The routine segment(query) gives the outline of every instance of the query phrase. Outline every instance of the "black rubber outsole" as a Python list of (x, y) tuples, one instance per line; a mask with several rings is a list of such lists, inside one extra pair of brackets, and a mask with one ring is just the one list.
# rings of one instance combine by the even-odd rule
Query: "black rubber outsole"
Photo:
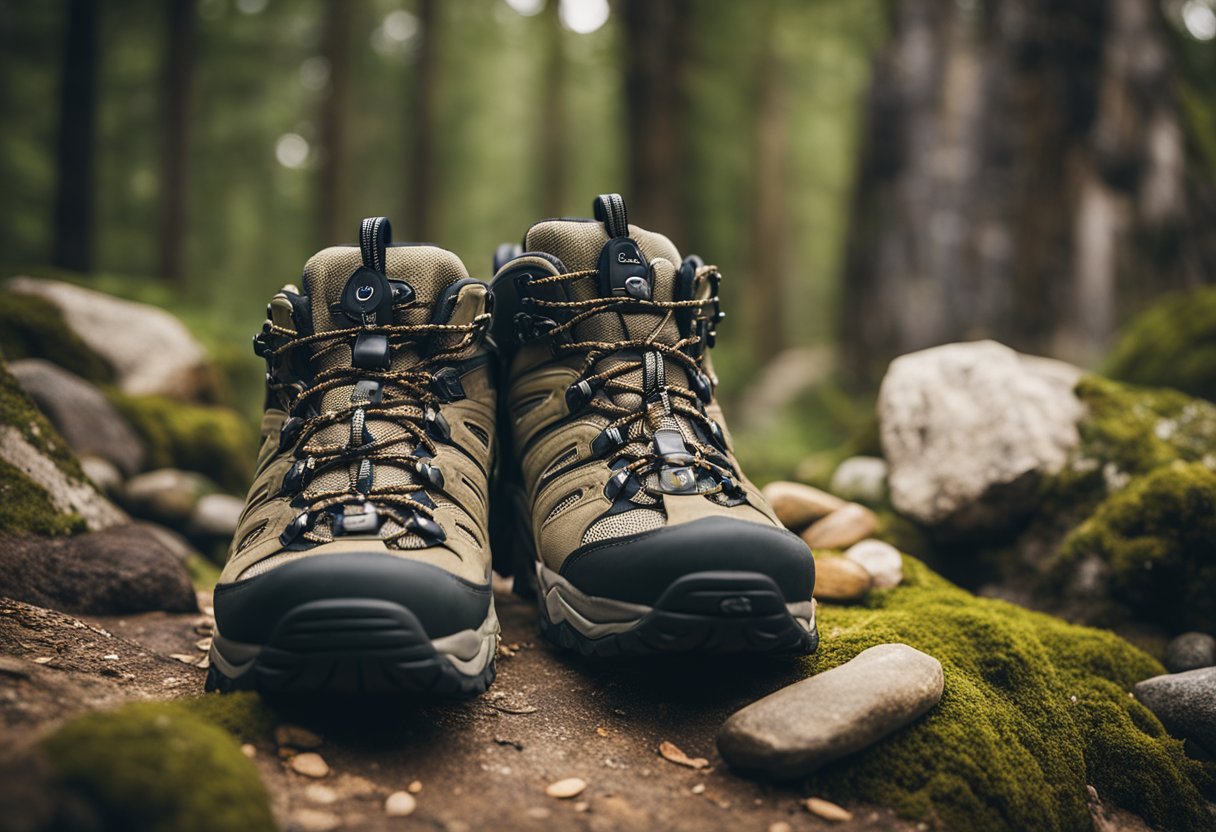
[(268, 695), (297, 696), (331, 695), (346, 696), (397, 696), (450, 699), (468, 698), (484, 692), (496, 677), (493, 657), (479, 674), (465, 675), (435, 649), (419, 621), (407, 608), (393, 602), (364, 599), (332, 599), (301, 604), (285, 615), (276, 626), (269, 641), (239, 676), (228, 677), (212, 662), (205, 685), (207, 691), (231, 692), (250, 689)]
[(799, 656), (812, 653), (817, 649), (819, 638), (817, 628), (805, 630), (786, 609), (784, 596), (773, 580), (764, 574), (741, 572), (703, 572), (683, 576), (672, 583), (650, 611), (628, 630), (591, 639), (565, 621), (552, 623), (541, 600), (541, 632), (556, 644), (584, 655), (597, 657), (642, 656), (665, 654), (739, 654)]

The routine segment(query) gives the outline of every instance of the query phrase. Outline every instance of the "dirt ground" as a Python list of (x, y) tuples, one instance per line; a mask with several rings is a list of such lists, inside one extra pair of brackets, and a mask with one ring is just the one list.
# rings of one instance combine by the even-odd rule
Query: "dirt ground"
[[(467, 702), (443, 705), (308, 703), (275, 706), (282, 722), (305, 727), (323, 738), (318, 752), (331, 771), (317, 779), (296, 773), (270, 737), (249, 749), (271, 794), (277, 817), (286, 829), (519, 829), (640, 830), (644, 829), (767, 830), (783, 821), (792, 829), (925, 829), (872, 806), (850, 805), (853, 821), (832, 824), (807, 812), (802, 788), (754, 782), (731, 774), (715, 751), (716, 728), (733, 710), (795, 679), (795, 665), (777, 660), (636, 661), (588, 662), (551, 646), (538, 636), (533, 606), (502, 591), (497, 599), (504, 632), (498, 679), (487, 695)], [(10, 601), (0, 601), (0, 750), (15, 753), (72, 714), (129, 700), (168, 698), (201, 692), (205, 670), (186, 661), (199, 661), (210, 627), (209, 616), (154, 613), (122, 618), (73, 617)], [(384, 800), (414, 784), (417, 809), (407, 818), (387, 816)], [(657, 751), (664, 740), (709, 763), (697, 770), (665, 760)], [(557, 799), (546, 794), (548, 784), (576, 776), (588, 784), (577, 798)]]

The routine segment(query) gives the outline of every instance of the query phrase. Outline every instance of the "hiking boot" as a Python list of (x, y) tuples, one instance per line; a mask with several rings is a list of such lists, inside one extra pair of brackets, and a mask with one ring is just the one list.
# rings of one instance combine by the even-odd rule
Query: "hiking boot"
[(214, 597), (216, 624), (207, 689), (300, 693), (419, 693), (460, 696), (483, 692), (493, 679), (499, 627), (491, 595), (487, 496), (493, 446), (496, 393), (485, 341), (490, 315), (488, 285), (471, 278), (455, 254), (429, 245), (389, 246), (389, 222), (379, 218), (363, 221), (359, 246), (325, 248), (308, 261), (300, 290), (290, 285), (274, 296), (254, 350), (267, 360), (267, 399), (257, 473)]
[(555, 642), (586, 654), (603, 655), (673, 652), (750, 652), (804, 654), (815, 650), (814, 562), (808, 546), (784, 528), (736, 462), (714, 393), (716, 380), (709, 356), (720, 314), (717, 294), (719, 272), (694, 255), (683, 259), (667, 237), (628, 225), (621, 196), (608, 194), (595, 200), (596, 220), (544, 220), (529, 228), (521, 253), (502, 247), (496, 256), (494, 336), (504, 361), (506, 392), (498, 426), (506, 463), (497, 482), (492, 521), (497, 570), (515, 573), (517, 592), (538, 594), (543, 629)]

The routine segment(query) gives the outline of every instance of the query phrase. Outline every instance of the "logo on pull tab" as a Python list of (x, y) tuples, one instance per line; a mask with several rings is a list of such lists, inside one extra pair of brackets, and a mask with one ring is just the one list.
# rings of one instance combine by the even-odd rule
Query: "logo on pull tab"
[(598, 263), (600, 275), (600, 289), (602, 296), (628, 296), (646, 300), (650, 295), (650, 283), (649, 264), (633, 239), (626, 237), (619, 237), (608, 241), (601, 252)]
[(374, 294), (374, 287), (370, 285), (364, 285), (357, 288), (355, 295), (356, 299), (361, 303), (364, 303), (370, 300)]
[(618, 253), (617, 262), (623, 264), (632, 264), (641, 266), (642, 264), (641, 260), (636, 258), (628, 257), (626, 252), (622, 251)]

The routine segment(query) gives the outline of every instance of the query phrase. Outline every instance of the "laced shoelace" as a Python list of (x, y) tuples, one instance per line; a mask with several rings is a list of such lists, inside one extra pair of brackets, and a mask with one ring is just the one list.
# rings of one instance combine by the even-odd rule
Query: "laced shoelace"
[[(654, 340), (680, 309), (702, 309), (719, 304), (717, 294), (702, 299), (661, 301), (625, 296), (599, 297), (564, 302), (528, 296), (524, 303), (538, 309), (564, 310), (572, 313), (568, 319), (545, 330), (554, 336), (573, 331), (575, 327), (597, 315), (612, 312), (662, 312), (664, 317), (656, 323), (649, 338), (628, 338), (615, 341), (569, 340), (553, 339), (553, 349), (558, 356), (585, 353), (579, 377), (591, 389), (602, 389), (609, 396), (591, 396), (584, 406), (611, 419), (604, 431), (616, 429), (625, 437), (633, 423), (644, 422), (643, 438), (628, 439), (607, 458), (610, 466), (625, 457), (632, 457), (624, 467), (615, 469), (618, 477), (633, 475), (644, 485), (645, 476), (668, 461), (653, 449), (642, 453), (630, 452), (630, 446), (651, 438), (666, 416), (681, 415), (701, 425), (711, 436), (720, 429), (705, 412), (700, 394), (682, 384), (664, 383), (658, 403), (647, 401), (648, 390), (622, 378), (644, 368), (644, 359), (624, 358), (605, 370), (594, 371), (604, 358), (630, 351), (652, 351), (681, 365), (688, 376), (706, 378), (703, 368), (703, 349), (695, 357), (686, 350), (703, 342), (705, 335), (690, 335), (668, 345)], [(706, 496), (735, 487), (735, 472), (721, 449), (681, 432), (684, 442), (693, 446), (687, 465), (713, 475), (717, 485), (698, 493)], [(532, 279), (529, 288), (574, 281), (599, 274), (595, 268)], [(633, 393), (643, 399), (640, 408), (623, 407), (611, 399), (613, 393)], [(698, 281), (712, 274), (720, 277), (716, 266), (705, 265), (698, 268), (695, 276)]]
[[(299, 418), (290, 440), (294, 456), (306, 476), (292, 504), (305, 511), (296, 519), (309, 527), (324, 510), (358, 501), (372, 504), (402, 529), (383, 538), (391, 543), (416, 531), (403, 510), (424, 517), (434, 525), (434, 504), (416, 497), (431, 483), (412, 482), (408, 484), (359, 490), (357, 474), (352, 473), (347, 489), (307, 490), (307, 483), (328, 470), (383, 461), (420, 474), (431, 467), (424, 462), (437, 452), (435, 433), (445, 434), (448, 430), (438, 409), (446, 400), (432, 388), (433, 371), (456, 359), (485, 334), (491, 315), (483, 312), (467, 324), (386, 325), (349, 327), (301, 337), (295, 331), (272, 325), (268, 334), (288, 339), (271, 352), (276, 359), (300, 348), (314, 348), (311, 357), (314, 361), (350, 345), (361, 332), (387, 336), (392, 354), (429, 336), (459, 337), (458, 341), (425, 354), (416, 365), (403, 369), (378, 371), (340, 365), (318, 372), (309, 387), (279, 383), (270, 384), (271, 391), (289, 394), (291, 413), (304, 412), (328, 390), (370, 381), (380, 384), (380, 401), (354, 401), (348, 406)], [(365, 420), (374, 414), (377, 420), (392, 422), (406, 433), (363, 442)], [(315, 437), (324, 428), (349, 423), (352, 432), (348, 443), (320, 442)], [(388, 449), (412, 439), (413, 452), (393, 452)], [(417, 455), (418, 448), (425, 449), (426, 457)]]

